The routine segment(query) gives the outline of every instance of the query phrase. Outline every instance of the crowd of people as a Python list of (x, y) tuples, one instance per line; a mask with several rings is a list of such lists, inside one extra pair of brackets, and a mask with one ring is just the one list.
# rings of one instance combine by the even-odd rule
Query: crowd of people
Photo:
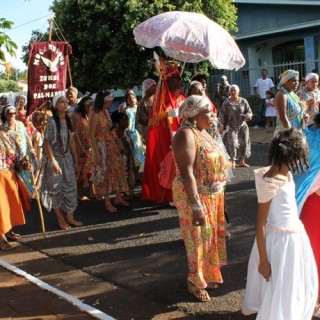
[(248, 122), (254, 120), (254, 126), (261, 126), (266, 117), (266, 125), (275, 128), (268, 159), (271, 166), (255, 170), (256, 185), (258, 200), (256, 238), (249, 261), (247, 283), (243, 307), (244, 314), (258, 313), (258, 319), (310, 319), (313, 314), (320, 318), (319, 304), (320, 240), (317, 228), (320, 191), (319, 142), (320, 127), (318, 77), (315, 71), (305, 76), (306, 85), (298, 89), (300, 73), (289, 69), (280, 75), (276, 94), (272, 79), (267, 78), (267, 70), (262, 70), (262, 77), (257, 80), (254, 91), (257, 95), (258, 108), (255, 115), (248, 101), (240, 95), (240, 87), (235, 84), (229, 84), (226, 76), (222, 76), (218, 85), (215, 105), (207, 94), (206, 75), (198, 73), (193, 76), (185, 91), (182, 90), (182, 78), (177, 64), (160, 58), (158, 70), (159, 80), (147, 79), (142, 83), (142, 97), (139, 102), (133, 89), (126, 90), (124, 100), (115, 112), (110, 111), (115, 96), (109, 91), (101, 88), (93, 97), (89, 95), (78, 98), (78, 90), (71, 86), (64, 94), (53, 97), (50, 109), (42, 106), (32, 114), (27, 114), (27, 98), (22, 95), (16, 97), (14, 105), (10, 105), (4, 96), (0, 97), (1, 124), (0, 131), (0, 192), (8, 196), (0, 205), (0, 250), (11, 250), (10, 240), (20, 240), (20, 235), (13, 232), (12, 227), (25, 223), (24, 214), (30, 207), (30, 201), (38, 190), (42, 204), (49, 212), (53, 209), (60, 229), (65, 230), (84, 225), (74, 217), (79, 201), (103, 200), (106, 212), (115, 214), (119, 206), (127, 208), (136, 197), (135, 184), (142, 182), (141, 198), (159, 203), (166, 202), (177, 209), (188, 262), (187, 288), (193, 297), (202, 302), (211, 300), (207, 289), (215, 289), (223, 281), (221, 267), (227, 263), (226, 241), (230, 236), (227, 226), (228, 218), (225, 199), (226, 185), (232, 178), (236, 165), (247, 168), (251, 150)]

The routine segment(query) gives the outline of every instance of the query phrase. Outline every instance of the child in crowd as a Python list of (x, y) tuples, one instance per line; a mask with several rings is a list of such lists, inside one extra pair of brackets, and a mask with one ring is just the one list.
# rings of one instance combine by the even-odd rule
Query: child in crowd
[(123, 112), (117, 110), (112, 113), (111, 118), (115, 128), (115, 132), (117, 136), (117, 142), (119, 146), (126, 175), (128, 185), (129, 189), (129, 193), (127, 199), (130, 200), (134, 199), (135, 174), (134, 146), (129, 133), (127, 129), (129, 125), (129, 118), (127, 114)]
[(317, 271), (315, 261), (309, 240), (302, 223), (299, 219), (295, 197), (295, 187), (291, 171), (299, 174), (309, 168), (308, 161), (308, 149), (304, 135), (296, 129), (292, 128), (281, 132), (272, 140), (269, 152), (269, 162), (271, 166), (255, 170), (255, 177), (258, 200), (256, 231), (256, 237), (250, 257), (248, 267), (247, 282), (243, 306), (243, 313), (247, 315), (258, 312), (257, 319), (262, 320), (311, 320), (317, 300), (318, 290)]
[(274, 105), (274, 96), (273, 92), (268, 90), (267, 92), (266, 90), (266, 96), (265, 103), (266, 111), (265, 115), (266, 119), (266, 128), (275, 128), (276, 122), (277, 113), (275, 108)]

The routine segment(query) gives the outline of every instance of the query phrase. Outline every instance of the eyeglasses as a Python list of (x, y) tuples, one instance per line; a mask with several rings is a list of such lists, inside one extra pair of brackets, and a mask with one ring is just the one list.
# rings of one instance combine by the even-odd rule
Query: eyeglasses
[(17, 113), (15, 112), (9, 112), (8, 115), (15, 115)]

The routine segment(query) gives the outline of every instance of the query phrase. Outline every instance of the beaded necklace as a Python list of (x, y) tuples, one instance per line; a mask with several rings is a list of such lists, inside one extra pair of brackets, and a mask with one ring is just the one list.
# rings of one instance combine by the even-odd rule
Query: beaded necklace
[[(62, 127), (59, 128), (61, 129), (58, 132), (58, 142), (61, 154), (64, 155), (69, 151), (70, 143), (70, 132), (68, 126), (67, 129), (67, 133), (68, 135), (66, 147), (64, 150), (63, 145), (63, 143), (61, 135)], [(60, 127), (61, 125), (61, 123), (60, 122)]]

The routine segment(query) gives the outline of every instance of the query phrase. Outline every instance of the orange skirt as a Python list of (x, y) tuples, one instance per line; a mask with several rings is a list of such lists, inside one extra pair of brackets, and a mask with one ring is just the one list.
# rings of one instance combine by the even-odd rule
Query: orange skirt
[(6, 233), (11, 230), (14, 226), (19, 225), (24, 225), (25, 223), (24, 211), (30, 210), (30, 204), (28, 198), (28, 193), (26, 189), (23, 185), (18, 182), (17, 177), (14, 170), (8, 170), (4, 171), (0, 171), (0, 192), (1, 196), (0, 207), (0, 233)]

